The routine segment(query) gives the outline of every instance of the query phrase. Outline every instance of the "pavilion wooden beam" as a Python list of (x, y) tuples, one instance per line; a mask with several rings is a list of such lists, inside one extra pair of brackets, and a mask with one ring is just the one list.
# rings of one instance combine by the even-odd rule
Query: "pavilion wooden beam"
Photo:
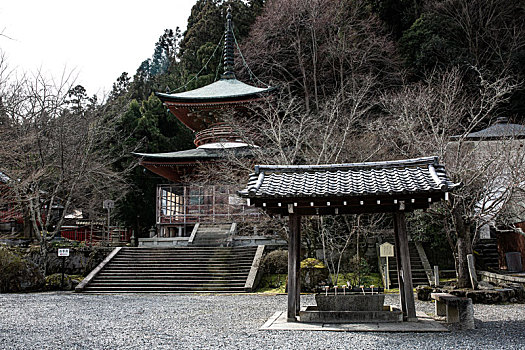
[(407, 321), (417, 321), (414, 296), (413, 288), (411, 264), (410, 263), (410, 256), (406, 226), (406, 222), (405, 213), (402, 211), (398, 211), (393, 213), (394, 219), (394, 228), (395, 234), (398, 271), (398, 275), (400, 280), (400, 297), (403, 314)]
[(291, 214), (289, 217), (289, 227), (288, 250), (288, 299), (287, 322), (293, 322), (297, 321), (297, 316), (300, 309), (300, 233), (301, 216), (296, 214)]
[[(408, 212), (416, 210), (424, 210), (429, 208), (431, 204), (440, 201), (443, 194), (440, 196), (430, 195), (422, 197), (395, 200), (374, 199), (374, 201), (364, 200), (362, 205), (355, 205), (355, 202), (346, 201), (339, 198), (336, 200), (311, 200), (307, 202), (294, 198), (284, 199), (264, 198), (266, 199), (256, 198), (252, 198), (250, 203), (257, 207), (261, 208), (273, 215), (287, 216), (291, 214), (298, 214), (303, 216), (320, 215), (338, 215), (351, 214), (374, 213), (391, 213), (398, 210), (401, 202), (405, 205), (404, 211)], [(294, 210), (290, 213), (290, 207)]]
[(398, 283), (400, 296), (400, 302), (401, 308), (403, 315), (407, 314), (405, 298), (404, 287), (404, 280), (402, 277), (402, 268), (400, 247), (399, 238), (397, 232), (397, 224), (396, 217), (395, 213), (393, 214), (394, 220), (394, 247), (395, 251), (396, 267), (398, 279)]
[(295, 236), (296, 241), (295, 244), (296, 249), (295, 253), (296, 273), (296, 316), (299, 316), (301, 305), (300, 301), (301, 283), (301, 277), (300, 279), (301, 273), (300, 269), (301, 257), (301, 216), (297, 214), (296, 222), (297, 233)]

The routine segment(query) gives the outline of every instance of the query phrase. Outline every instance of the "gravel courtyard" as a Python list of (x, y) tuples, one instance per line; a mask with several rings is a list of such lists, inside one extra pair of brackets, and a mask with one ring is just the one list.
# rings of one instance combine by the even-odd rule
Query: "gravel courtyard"
[[(310, 349), (499, 349), (525, 349), (525, 304), (501, 305), (475, 305), (476, 330), (445, 333), (369, 333), (278, 331), (260, 331), (259, 329), (275, 311), (284, 311), (286, 307), (286, 295), (240, 295), (87, 295), (51, 293), (37, 294), (0, 294), (0, 349)], [(434, 304), (418, 302), (416, 306), (419, 311), (432, 312)], [(302, 304), (313, 304), (313, 296), (302, 296)], [(386, 303), (397, 304), (397, 296), (387, 295)]]

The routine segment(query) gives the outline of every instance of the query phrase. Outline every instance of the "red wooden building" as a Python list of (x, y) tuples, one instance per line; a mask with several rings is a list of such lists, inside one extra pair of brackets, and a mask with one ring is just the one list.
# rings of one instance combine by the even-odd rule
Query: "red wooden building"
[(0, 233), (10, 233), (16, 230), (22, 226), (23, 222), (23, 217), (22, 212), (13, 197), (13, 194), (11, 190), (8, 185), (10, 178), (4, 173), (0, 172)]

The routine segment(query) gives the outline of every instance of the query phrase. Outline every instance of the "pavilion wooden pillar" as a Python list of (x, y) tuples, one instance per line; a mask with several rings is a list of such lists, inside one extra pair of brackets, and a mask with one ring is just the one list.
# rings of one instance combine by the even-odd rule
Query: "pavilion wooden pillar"
[(398, 211), (393, 214), (394, 220), (395, 241), (396, 249), (396, 256), (399, 284), (401, 306), (403, 314), (407, 321), (417, 321), (413, 288), (409, 249), (405, 215), (404, 211)]
[(290, 214), (289, 219), (289, 232), (288, 247), (288, 299), (287, 322), (293, 322), (298, 321), (296, 317), (299, 313), (300, 307), (300, 238), (301, 234), (300, 232), (301, 216), (296, 214)]

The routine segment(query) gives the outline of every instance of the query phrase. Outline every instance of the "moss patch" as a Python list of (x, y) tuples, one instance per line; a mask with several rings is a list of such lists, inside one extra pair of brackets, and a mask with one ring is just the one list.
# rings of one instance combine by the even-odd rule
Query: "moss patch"
[(255, 291), (258, 293), (266, 293), (270, 294), (281, 293), (285, 293), (287, 278), (287, 274), (270, 274), (262, 277), (257, 290)]
[(46, 283), (44, 288), (46, 291), (67, 290), (71, 290), (73, 285), (72, 281), (70, 276), (66, 275), (64, 275), (63, 287), (61, 283), (62, 275), (61, 273), (56, 273), (51, 275), (45, 277), (45, 279)]

